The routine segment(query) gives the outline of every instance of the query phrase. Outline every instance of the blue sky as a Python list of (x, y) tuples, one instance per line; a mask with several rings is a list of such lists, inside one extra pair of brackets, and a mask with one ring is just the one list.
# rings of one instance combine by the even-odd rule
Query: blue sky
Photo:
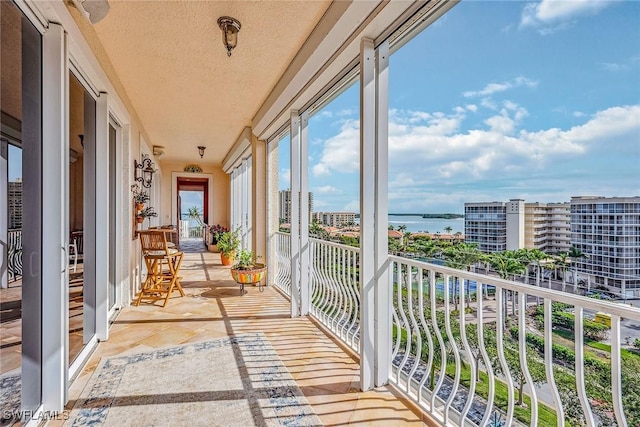
[[(640, 196), (640, 1), (548, 1), (529, 3), (514, 1), (466, 1), (462, 2), (390, 57), (389, 212), (463, 212), (464, 201), (487, 201), (520, 198), (534, 202), (568, 201), (574, 195)], [(309, 178), (317, 211), (359, 210), (359, 128), (358, 117), (359, 87), (357, 83), (310, 119)], [(289, 151), (287, 137), (280, 144), (280, 189), (289, 188)]]

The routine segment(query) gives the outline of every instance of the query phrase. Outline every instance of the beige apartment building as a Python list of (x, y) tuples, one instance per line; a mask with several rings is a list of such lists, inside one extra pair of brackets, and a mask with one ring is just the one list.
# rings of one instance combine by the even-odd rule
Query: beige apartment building
[(356, 217), (356, 213), (352, 212), (314, 212), (312, 215), (312, 221), (315, 221), (319, 224), (328, 226), (335, 227), (343, 226), (349, 224), (355, 224)]
[(543, 203), (536, 202), (532, 203), (525, 203), (525, 210), (524, 247), (528, 249), (536, 248), (546, 253), (555, 254), (561, 252), (567, 252), (571, 246), (570, 229), (570, 203)]
[(569, 250), (570, 244), (570, 203), (527, 203), (521, 199), (512, 199), (507, 202), (491, 202), (465, 203), (465, 241), (469, 243), (476, 243), (481, 251), (488, 252), (498, 252), (506, 250), (515, 250), (523, 248), (532, 249), (536, 248), (548, 253), (553, 254)]

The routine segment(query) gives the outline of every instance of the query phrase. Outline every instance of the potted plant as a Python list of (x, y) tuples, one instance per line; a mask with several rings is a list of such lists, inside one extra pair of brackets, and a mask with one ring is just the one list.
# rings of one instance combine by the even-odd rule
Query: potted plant
[(218, 249), (221, 254), (221, 260), (223, 265), (229, 265), (233, 264), (234, 256), (235, 253), (238, 249), (240, 244), (239, 231), (237, 230), (220, 233), (217, 243)]
[[(267, 269), (264, 264), (256, 262), (256, 257), (252, 251), (242, 250), (237, 253), (235, 264), (231, 268), (231, 273), (233, 278), (241, 287), (241, 294), (244, 295), (244, 285), (249, 284), (260, 284), (266, 275)], [(263, 290), (262, 286), (260, 286), (261, 293)]]
[(136, 216), (137, 221), (140, 225), (143, 222), (145, 218), (157, 217), (157, 213), (153, 207), (148, 207), (139, 211)]
[(135, 204), (136, 202), (136, 207), (137, 211), (139, 211), (143, 210), (144, 206), (145, 203), (150, 200), (150, 196), (145, 192), (143, 191), (139, 191), (141, 192), (135, 192), (133, 197)]
[(229, 231), (229, 229), (218, 224), (209, 227), (209, 235), (208, 250), (212, 252), (219, 252), (218, 243), (220, 236), (224, 233)]

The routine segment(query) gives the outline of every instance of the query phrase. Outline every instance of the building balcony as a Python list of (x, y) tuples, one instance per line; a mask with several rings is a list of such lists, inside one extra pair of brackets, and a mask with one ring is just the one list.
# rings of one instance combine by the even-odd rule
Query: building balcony
[[(620, 425), (633, 416), (631, 408), (625, 406), (623, 384), (634, 375), (622, 357), (622, 331), (640, 321), (640, 311), (629, 306), (585, 297), (559, 291), (559, 284), (539, 278), (529, 284), (449, 268), (389, 255), (388, 271), (391, 318), (390, 338), (376, 345), (377, 360), (388, 360), (388, 381), (432, 418), (447, 425), (486, 425), (492, 418), (499, 418), (508, 424), (559, 425), (576, 403), (587, 418), (616, 417)], [(293, 285), (290, 236), (278, 232), (276, 240), (277, 271), (274, 284), (292, 299), (292, 305), (309, 306), (309, 316), (320, 323), (340, 341), (362, 357), (366, 347), (359, 339), (368, 329), (360, 323), (362, 305), (358, 266), (361, 262), (359, 249), (310, 238), (308, 253), (295, 255), (309, 258), (309, 275), (301, 277), (298, 289)], [(590, 366), (598, 340), (593, 335), (594, 321), (611, 321), (608, 331), (606, 362), (596, 362), (597, 368)], [(594, 375), (608, 378), (605, 387), (612, 396), (605, 411), (592, 391)], [(567, 388), (574, 390), (580, 401), (569, 402), (566, 398)], [(571, 355), (568, 359), (560, 355), (564, 346)], [(577, 332), (566, 341), (569, 329)]]

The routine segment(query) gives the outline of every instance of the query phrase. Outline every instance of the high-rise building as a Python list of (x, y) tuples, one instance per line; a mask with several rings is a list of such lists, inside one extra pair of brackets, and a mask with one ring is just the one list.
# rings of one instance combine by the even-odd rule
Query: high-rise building
[(465, 203), (465, 241), (469, 243), (476, 243), (482, 252), (497, 252), (525, 248), (532, 249), (536, 248), (551, 254), (569, 250), (570, 244), (570, 232), (569, 228), (570, 214), (570, 203), (526, 203), (521, 199), (512, 199), (508, 202), (493, 202)]
[(356, 213), (352, 212), (314, 212), (312, 218), (314, 220), (320, 224), (329, 226), (336, 227), (342, 226), (350, 224), (355, 224)]
[[(279, 190), (279, 218), (281, 223), (291, 223), (291, 190)], [(309, 223), (312, 219), (313, 205), (313, 193), (309, 191), (308, 209), (309, 207)]]
[(571, 245), (586, 256), (574, 260), (578, 283), (585, 280), (590, 287), (601, 286), (620, 292), (627, 297), (640, 296), (640, 197), (571, 197)]
[(547, 203), (549, 204), (534, 202), (536, 203), (525, 203), (524, 247), (528, 249), (532, 249), (536, 248), (546, 253), (553, 254), (569, 251), (570, 245), (570, 202), (558, 203)]
[(23, 209), (23, 200), (22, 196), (23, 190), (23, 184), (19, 177), (16, 181), (8, 182), (8, 225), (9, 229), (18, 229), (22, 227)]
[(477, 244), (479, 250), (489, 253), (503, 251), (507, 249), (507, 223), (506, 204), (503, 202), (482, 202), (480, 203), (465, 203), (465, 241), (468, 243), (473, 243)]

